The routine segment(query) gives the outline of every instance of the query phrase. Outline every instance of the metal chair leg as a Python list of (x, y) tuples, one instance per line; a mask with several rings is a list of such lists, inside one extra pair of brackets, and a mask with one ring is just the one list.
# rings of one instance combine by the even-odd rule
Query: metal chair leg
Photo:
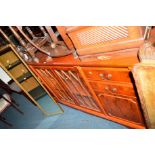
[(4, 97), (1, 97), (11, 104), (11, 106), (13, 106), (19, 113), (24, 114), (19, 108), (13, 101), (10, 101)]
[(6, 121), (6, 119), (1, 116), (0, 115), (0, 120), (4, 123), (11, 127), (12, 127), (12, 123), (11, 125), (10, 123)]
[(0, 115), (1, 119), (5, 120), (7, 119), (2, 116), (1, 117)]
[(19, 113), (24, 114), (17, 106), (16, 104), (12, 102), (12, 104), (11, 104)]
[(19, 107), (19, 105), (12, 97), (11, 99), (15, 105)]

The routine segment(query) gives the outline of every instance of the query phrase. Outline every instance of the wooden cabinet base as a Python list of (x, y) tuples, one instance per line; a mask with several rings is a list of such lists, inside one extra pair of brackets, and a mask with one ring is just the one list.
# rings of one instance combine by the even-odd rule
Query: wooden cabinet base
[[(113, 121), (129, 127), (130, 128), (145, 128), (145, 126), (143, 118), (143, 114), (141, 110), (139, 102), (137, 99), (137, 94), (134, 88), (134, 82), (132, 78), (131, 72), (128, 68), (132, 66), (128, 64), (122, 64), (119, 58), (115, 63), (121, 65), (119, 66), (113, 65), (108, 61), (101, 63), (94, 62), (90, 64), (91, 63), (84, 63), (74, 59), (70, 59), (70, 55), (65, 58), (58, 58), (46, 64), (41, 63), (39, 64), (31, 64), (31, 69), (57, 99), (61, 103), (73, 108), (77, 109), (90, 114)], [(130, 62), (129, 59), (122, 61), (126, 62)], [(103, 97), (97, 94), (104, 94)]]
[(58, 102), (60, 103), (68, 106), (72, 108), (74, 108), (81, 111), (86, 112), (86, 113), (94, 115), (108, 120), (113, 121), (128, 127), (131, 128), (140, 129), (144, 129), (146, 128), (145, 125), (141, 124), (128, 121), (114, 117), (109, 116), (99, 112), (88, 109), (75, 105), (70, 104), (66, 102)]

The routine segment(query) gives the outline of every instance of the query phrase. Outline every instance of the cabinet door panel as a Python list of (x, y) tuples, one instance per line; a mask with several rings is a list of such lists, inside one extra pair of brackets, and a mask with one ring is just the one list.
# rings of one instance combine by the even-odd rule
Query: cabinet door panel
[(95, 100), (93, 99), (86, 86), (83, 82), (79, 75), (77, 70), (74, 68), (68, 68), (67, 70), (63, 68), (58, 68), (60, 69), (53, 68), (53, 69), (55, 73), (58, 77), (63, 82), (67, 89), (74, 99), (77, 105), (83, 107), (93, 110), (98, 111), (100, 111), (100, 109), (97, 104)]
[(64, 102), (62, 101), (68, 102), (72, 104), (74, 104), (74, 102), (71, 98), (67, 93), (63, 87), (57, 80), (53, 73), (52, 73), (50, 69), (40, 68), (42, 67), (38, 68), (35, 69), (41, 79), (47, 87), (57, 98), (61, 103), (61, 101)]
[(98, 94), (98, 96), (103, 105), (105, 109), (105, 110), (109, 116), (117, 117), (120, 118), (131, 121), (138, 123), (143, 123), (139, 107), (138, 108), (138, 104), (136, 100), (137, 99), (131, 98), (127, 98), (116, 96), (111, 95), (102, 93)]

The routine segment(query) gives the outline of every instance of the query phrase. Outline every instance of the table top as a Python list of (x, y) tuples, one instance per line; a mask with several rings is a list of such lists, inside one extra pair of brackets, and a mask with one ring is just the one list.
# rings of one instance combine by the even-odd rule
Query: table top
[(57, 58), (53, 58), (53, 59), (47, 62), (45, 61), (46, 59), (46, 55), (42, 54), (43, 53), (39, 53), (38, 52), (37, 57), (39, 57), (40, 62), (38, 63), (32, 62), (28, 63), (28, 65), (43, 66), (50, 66), (48, 65), (57, 66), (83, 66), (92, 67), (90, 66), (97, 67), (103, 67), (101, 66), (108, 67), (132, 67), (134, 64), (139, 63), (138, 54), (138, 48), (133, 48), (135, 49), (131, 49), (114, 52), (109, 52), (105, 54), (105, 57), (107, 57), (107, 59), (94, 61), (83, 61), (78, 58), (76, 60), (71, 53), (70, 55)]

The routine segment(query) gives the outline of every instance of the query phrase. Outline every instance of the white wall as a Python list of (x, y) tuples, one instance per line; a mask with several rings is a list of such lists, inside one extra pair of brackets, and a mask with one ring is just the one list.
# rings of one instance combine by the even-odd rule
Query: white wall
[(6, 83), (10, 81), (11, 79), (5, 71), (0, 67), (0, 79), (4, 81)]

